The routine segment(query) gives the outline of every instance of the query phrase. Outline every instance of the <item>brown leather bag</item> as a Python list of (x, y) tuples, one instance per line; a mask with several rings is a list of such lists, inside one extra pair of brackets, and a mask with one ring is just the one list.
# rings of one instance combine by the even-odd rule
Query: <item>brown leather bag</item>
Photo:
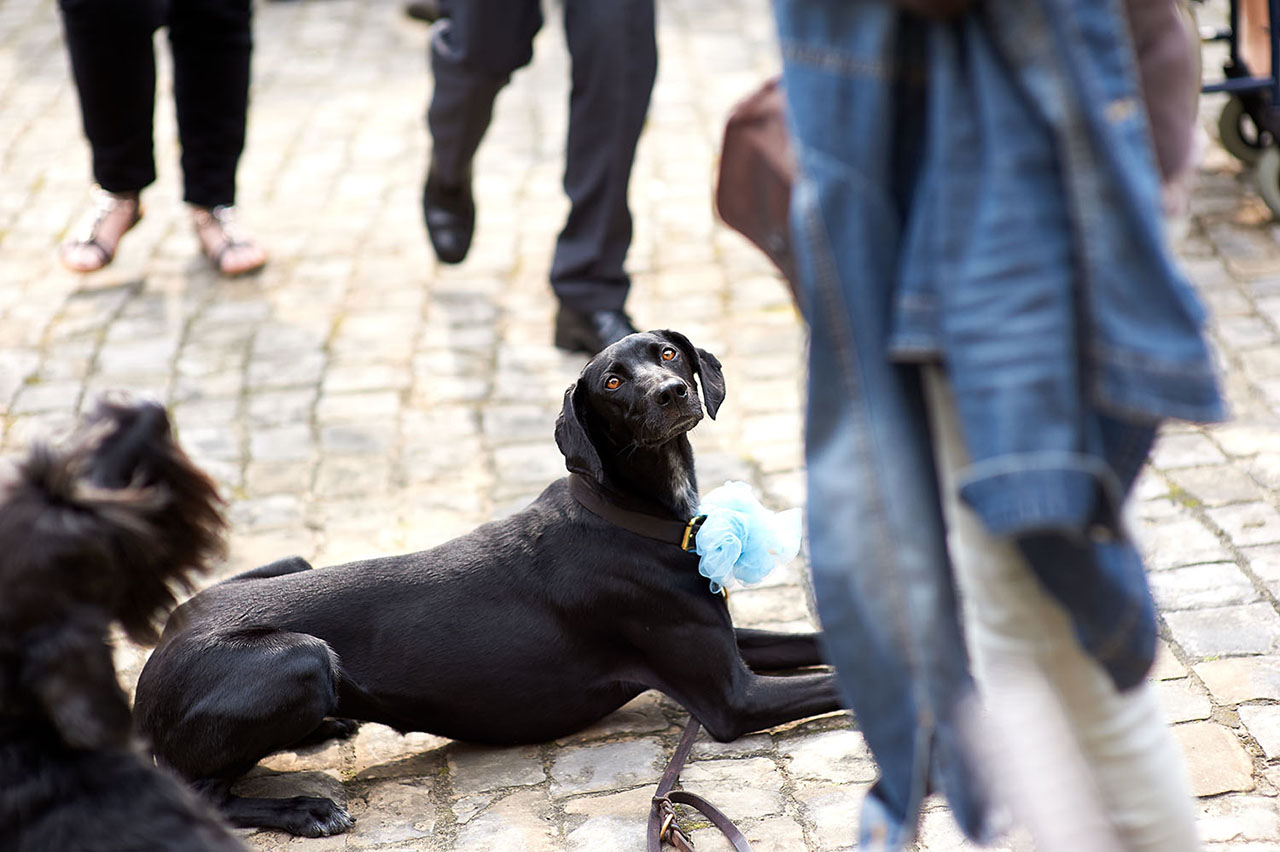
[(734, 107), (726, 124), (714, 197), (718, 214), (725, 223), (745, 236), (774, 262), (794, 291), (795, 272), (789, 226), (790, 192), (796, 169), (786, 126), (784, 95), (778, 78), (773, 78)]

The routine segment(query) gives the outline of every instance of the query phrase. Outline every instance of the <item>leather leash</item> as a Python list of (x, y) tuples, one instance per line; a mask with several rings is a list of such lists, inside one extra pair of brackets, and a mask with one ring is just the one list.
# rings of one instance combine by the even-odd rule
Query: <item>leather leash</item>
[(752, 848), (746, 838), (731, 820), (707, 800), (693, 793), (672, 789), (690, 752), (700, 726), (697, 720), (691, 717), (652, 798), (647, 834), (647, 852), (660, 852), (664, 840), (680, 852), (692, 852), (694, 845), (675, 820), (674, 804), (682, 804), (698, 810), (727, 838), (737, 852), (752, 852)]
[[(753, 852), (746, 838), (731, 820), (707, 800), (691, 792), (673, 789), (700, 728), (699, 723), (692, 715), (652, 798), (648, 827), (648, 852), (660, 852), (664, 840), (681, 852), (693, 852), (693, 843), (676, 822), (674, 804), (682, 804), (696, 809), (720, 830), (738, 852)], [(569, 477), (569, 490), (574, 499), (586, 509), (609, 523), (642, 536), (676, 545), (686, 552), (694, 552), (697, 532), (706, 516), (698, 515), (686, 522), (658, 517), (649, 513), (621, 506), (600, 494), (587, 478), (572, 472)]]

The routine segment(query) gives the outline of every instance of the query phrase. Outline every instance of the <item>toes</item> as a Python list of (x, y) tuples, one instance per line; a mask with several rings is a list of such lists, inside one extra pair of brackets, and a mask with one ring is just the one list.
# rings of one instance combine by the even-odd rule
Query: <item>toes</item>
[(309, 837), (322, 837), (342, 833), (351, 829), (355, 823), (355, 819), (343, 808), (328, 799), (305, 797), (298, 797), (295, 801), (301, 806), (300, 821), (292, 833)]
[(332, 720), (333, 724), (333, 737), (336, 739), (347, 739), (354, 735), (359, 729), (361, 723), (357, 720), (342, 718), (336, 718)]

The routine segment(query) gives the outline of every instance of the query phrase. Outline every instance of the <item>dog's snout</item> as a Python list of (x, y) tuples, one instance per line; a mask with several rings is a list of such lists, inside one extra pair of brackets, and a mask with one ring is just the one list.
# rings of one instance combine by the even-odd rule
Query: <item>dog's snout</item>
[(659, 406), (668, 406), (687, 397), (689, 389), (687, 382), (678, 378), (674, 378), (664, 381), (656, 390), (656, 400)]

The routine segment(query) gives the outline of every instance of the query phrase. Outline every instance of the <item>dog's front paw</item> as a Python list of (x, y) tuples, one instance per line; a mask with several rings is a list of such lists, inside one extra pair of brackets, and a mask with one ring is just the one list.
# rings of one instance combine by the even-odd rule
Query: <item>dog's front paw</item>
[(346, 832), (354, 826), (355, 820), (346, 810), (329, 799), (316, 797), (295, 797), (290, 800), (295, 810), (290, 816), (290, 824), (284, 829), (295, 835), (309, 837), (322, 837)]
[(331, 834), (341, 834), (350, 830), (357, 820), (341, 806), (325, 798), (313, 796), (295, 796), (289, 800), (289, 816), (279, 828), (298, 837), (327, 837)]

